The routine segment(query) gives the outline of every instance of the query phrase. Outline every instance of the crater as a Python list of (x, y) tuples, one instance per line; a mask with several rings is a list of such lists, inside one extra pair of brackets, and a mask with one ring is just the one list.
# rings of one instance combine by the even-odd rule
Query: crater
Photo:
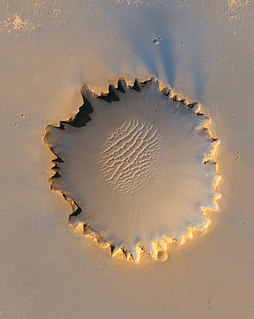
[(102, 248), (108, 248), (113, 257), (121, 253), (129, 260), (138, 262), (142, 253), (147, 253), (156, 260), (163, 261), (167, 260), (171, 242), (184, 243), (187, 238), (192, 239), (195, 232), (205, 232), (210, 224), (207, 212), (218, 210), (217, 200), (221, 197), (216, 188), (220, 179), (217, 171), (216, 152), (219, 140), (210, 133), (211, 119), (205, 115), (199, 103), (183, 100), (169, 87), (163, 87), (160, 82), (153, 78), (143, 82), (136, 79), (131, 86), (123, 79), (119, 79), (117, 86), (110, 85), (107, 93), (96, 95), (85, 85), (81, 91), (84, 102), (74, 117), (67, 120), (61, 120), (58, 125), (47, 125), (44, 140), (53, 154), (53, 175), (49, 180), (51, 189), (60, 194), (71, 208), (68, 221), (74, 232), (96, 240)]

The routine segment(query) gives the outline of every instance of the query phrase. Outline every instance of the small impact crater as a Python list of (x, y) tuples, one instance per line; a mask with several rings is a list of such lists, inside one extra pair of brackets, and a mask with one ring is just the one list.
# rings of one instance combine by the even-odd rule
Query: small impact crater
[(152, 44), (158, 45), (161, 41), (161, 37), (157, 37), (153, 38), (152, 42), (154, 43)]

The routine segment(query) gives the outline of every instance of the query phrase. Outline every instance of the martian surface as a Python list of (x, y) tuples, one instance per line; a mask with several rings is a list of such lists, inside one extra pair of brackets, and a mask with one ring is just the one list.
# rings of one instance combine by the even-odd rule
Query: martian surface
[(0, 181), (1, 222), (0, 227), (0, 319), (76, 319), (205, 318), (253, 319), (254, 315), (254, 216), (253, 212), (254, 108), (254, 63), (253, 58), (254, 30), (254, 2), (249, 0), (50, 0), (2, 0), (0, 4)]

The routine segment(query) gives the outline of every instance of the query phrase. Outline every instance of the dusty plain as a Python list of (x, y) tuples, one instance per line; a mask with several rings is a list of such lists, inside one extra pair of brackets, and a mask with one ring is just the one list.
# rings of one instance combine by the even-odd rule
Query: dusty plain
[[(1, 220), (0, 227), (0, 319), (115, 318), (119, 319), (156, 318), (195, 318), (252, 319), (254, 315), (254, 220), (253, 171), (254, 151), (254, 86), (254, 6), (252, 1), (201, 0), (185, 1), (147, 0), (142, 1), (80, 0), (12, 1), (0, 1), (0, 187)], [(50, 191), (48, 184), (52, 155), (42, 142), (45, 126), (75, 114), (82, 103), (80, 89), (83, 82), (99, 93), (107, 90), (107, 85), (124, 75), (131, 82), (136, 77), (145, 80), (153, 75), (190, 99), (200, 101), (213, 121), (213, 133), (221, 139), (218, 155), (219, 172), (222, 177), (219, 190), (222, 195), (219, 211), (211, 215), (212, 224), (205, 235), (197, 235), (181, 247), (175, 245), (169, 246), (169, 259), (163, 264), (144, 257), (137, 266), (120, 258), (112, 258), (107, 250), (103, 250), (93, 242), (73, 234), (67, 224), (67, 208), (61, 197)]]

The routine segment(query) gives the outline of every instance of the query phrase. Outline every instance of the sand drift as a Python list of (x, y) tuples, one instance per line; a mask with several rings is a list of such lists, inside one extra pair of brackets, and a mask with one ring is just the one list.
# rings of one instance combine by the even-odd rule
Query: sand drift
[(219, 139), (212, 138), (209, 128), (211, 120), (201, 112), (201, 107), (199, 103), (188, 104), (174, 95), (169, 88), (160, 89), (160, 83), (153, 78), (141, 83), (136, 79), (133, 86), (127, 84), (125, 80), (120, 79), (116, 88), (110, 84), (108, 94), (95, 95), (85, 86), (81, 92), (84, 102), (75, 117), (65, 121), (60, 121), (59, 126), (47, 125), (44, 140), (54, 155), (53, 164), (54, 175), (50, 179), (51, 188), (62, 195), (72, 209), (69, 219), (69, 224), (86, 236), (93, 238), (103, 247), (109, 247), (112, 255), (122, 253), (130, 260), (139, 262), (142, 250), (158, 260), (166, 260), (168, 245), (172, 240), (183, 244), (187, 237), (192, 238), (194, 230), (205, 231), (210, 223), (206, 213), (208, 209), (217, 210), (217, 200), (220, 196), (216, 191), (219, 178), (214, 158)]

